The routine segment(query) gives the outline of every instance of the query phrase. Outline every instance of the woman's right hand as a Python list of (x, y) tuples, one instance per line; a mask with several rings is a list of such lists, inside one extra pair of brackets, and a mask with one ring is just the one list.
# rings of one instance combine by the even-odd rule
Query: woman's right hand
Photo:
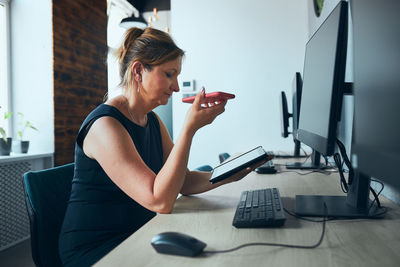
[(213, 122), (216, 117), (221, 114), (225, 111), (225, 107), (227, 100), (215, 103), (204, 103), (205, 95), (205, 90), (203, 87), (203, 90), (197, 94), (195, 99), (191, 107), (188, 111), (186, 116), (185, 123), (186, 127), (194, 133), (199, 129), (204, 126)]

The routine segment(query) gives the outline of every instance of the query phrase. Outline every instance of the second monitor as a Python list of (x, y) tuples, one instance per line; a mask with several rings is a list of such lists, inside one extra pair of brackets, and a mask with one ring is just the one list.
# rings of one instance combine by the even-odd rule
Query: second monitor
[(320, 162), (320, 155), (329, 156), (333, 155), (335, 147), (337, 131), (337, 127), (340, 117), (343, 95), (345, 88), (345, 75), (347, 47), (348, 7), (347, 2), (340, 2), (310, 39), (306, 45), (306, 49), (303, 76), (302, 96), (300, 110), (300, 115), (298, 128), (295, 135), (295, 139), (313, 148), (312, 163), (297, 163), (293, 166), (287, 167), (302, 168), (310, 168), (317, 169), (325, 167)]
[[(301, 143), (295, 138), (295, 134), (298, 128), (299, 117), (301, 98), (302, 84), (302, 80), (300, 72), (296, 72), (292, 84), (292, 113), (289, 113), (286, 95), (284, 91), (281, 92), (280, 99), (280, 105), (281, 111), (280, 109), (281, 119), (281, 133), (282, 137), (287, 138), (290, 133), (293, 135), (294, 147), (294, 152), (292, 155), (288, 154), (280, 155), (275, 155), (275, 157), (286, 158), (301, 157), (300, 152)], [(293, 132), (289, 132), (289, 118), (292, 118), (292, 131)]]

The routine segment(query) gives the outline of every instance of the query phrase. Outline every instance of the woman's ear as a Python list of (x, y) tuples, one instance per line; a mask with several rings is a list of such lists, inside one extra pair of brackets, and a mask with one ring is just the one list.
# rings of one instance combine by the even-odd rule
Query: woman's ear
[(132, 68), (132, 75), (135, 81), (140, 82), (142, 81), (142, 79), (143, 65), (138, 61), (137, 61), (133, 63)]

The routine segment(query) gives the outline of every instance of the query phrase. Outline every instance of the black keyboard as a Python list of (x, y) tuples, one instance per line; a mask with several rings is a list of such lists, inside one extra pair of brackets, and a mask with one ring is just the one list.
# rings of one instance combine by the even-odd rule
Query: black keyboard
[(270, 227), (282, 226), (285, 222), (286, 219), (284, 213), (279, 191), (277, 188), (268, 188), (264, 189), (251, 191), (243, 191), (240, 198), (233, 221), (232, 225), (238, 228)]

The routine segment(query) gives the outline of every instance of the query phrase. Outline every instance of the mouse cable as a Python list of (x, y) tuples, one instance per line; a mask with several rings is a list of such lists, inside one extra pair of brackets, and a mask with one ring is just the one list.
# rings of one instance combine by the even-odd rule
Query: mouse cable
[(248, 246), (273, 246), (278, 247), (293, 248), (308, 249), (312, 249), (317, 247), (322, 243), (325, 233), (326, 229), (327, 213), (327, 207), (325, 202), (324, 204), (324, 212), (325, 214), (323, 222), (321, 235), (318, 241), (318, 242), (313, 245), (296, 245), (288, 244), (272, 243), (262, 242), (246, 243), (230, 249), (224, 250), (220, 250), (212, 251), (204, 250), (204, 252), (202, 252), (208, 254), (225, 253), (232, 252)]
[[(298, 171), (292, 170), (286, 170), (282, 171), (277, 171), (277, 173), (286, 173), (290, 172), (299, 174), (300, 175), (308, 175), (312, 173), (320, 173), (326, 175), (332, 175), (330, 174), (334, 173), (338, 171), (329, 171), (319, 170), (315, 170), (304, 172), (303, 173)], [(277, 165), (279, 164), (274, 164)]]
[(338, 218), (336, 217), (324, 217), (324, 218), (320, 220), (316, 219), (312, 219), (298, 215), (293, 212), (290, 211), (285, 208), (282, 209), (285, 211), (285, 212), (293, 217), (297, 218), (301, 220), (312, 222), (316, 222), (318, 223), (326, 221), (336, 220)]

